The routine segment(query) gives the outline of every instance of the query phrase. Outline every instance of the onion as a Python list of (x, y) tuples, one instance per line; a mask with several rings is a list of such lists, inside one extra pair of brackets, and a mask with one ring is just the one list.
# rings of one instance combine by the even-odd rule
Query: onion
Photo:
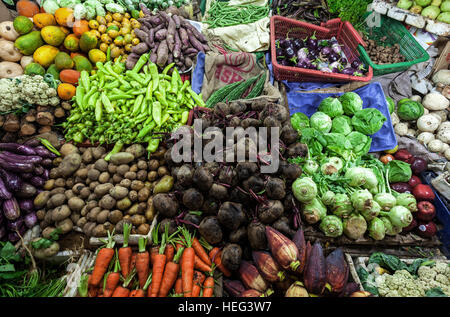
[(390, 185), (392, 189), (400, 193), (410, 193), (412, 192), (412, 188), (408, 183), (398, 182), (399, 183), (394, 183)]
[(413, 163), (411, 164), (411, 168), (412, 172), (416, 175), (418, 175), (422, 172), (426, 170), (427, 170), (427, 161), (422, 158), (418, 157), (415, 157), (415, 159)]

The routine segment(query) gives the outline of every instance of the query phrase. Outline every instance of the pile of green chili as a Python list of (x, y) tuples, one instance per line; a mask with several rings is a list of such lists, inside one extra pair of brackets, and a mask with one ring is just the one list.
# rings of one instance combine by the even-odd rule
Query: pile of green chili
[[(86, 71), (82, 71), (70, 115), (63, 124), (66, 141), (72, 140), (76, 143), (82, 143), (89, 139), (91, 144), (115, 144), (115, 151), (119, 150), (124, 144), (143, 143), (148, 143), (148, 152), (152, 153), (158, 148), (161, 132), (171, 132), (188, 121), (189, 111), (196, 106), (205, 106), (201, 96), (192, 91), (188, 80), (182, 82), (181, 78), (173, 63), (169, 65), (159, 74), (156, 64), (150, 62), (148, 54), (143, 54), (132, 70), (125, 70), (125, 64), (119, 60), (112, 64), (111, 60), (104, 64), (100, 62), (96, 62), (97, 72), (90, 77)], [(173, 67), (172, 76), (167, 74)]]
[(214, 1), (208, 11), (208, 17), (205, 23), (209, 24), (209, 28), (214, 28), (231, 26), (243, 24), (249, 24), (257, 21), (263, 18), (268, 16), (270, 9), (268, 5), (262, 6), (254, 5), (250, 4), (246, 5), (230, 5), (225, 1)]

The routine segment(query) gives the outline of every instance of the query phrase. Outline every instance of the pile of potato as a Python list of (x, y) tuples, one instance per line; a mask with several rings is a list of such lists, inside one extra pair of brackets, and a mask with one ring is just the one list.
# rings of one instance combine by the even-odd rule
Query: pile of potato
[(114, 154), (106, 161), (107, 153), (105, 147), (89, 148), (78, 148), (70, 144), (64, 144), (60, 151), (62, 156), (54, 160), (54, 167), (50, 172), (50, 178), (46, 183), (42, 192), (37, 196), (34, 202), (37, 209), (37, 214), (44, 237), (49, 237), (56, 229), (61, 234), (68, 233), (76, 226), (82, 229), (87, 236), (104, 237), (115, 228), (115, 232), (122, 233), (124, 220), (133, 224), (132, 234), (148, 234), (151, 223), (155, 215), (152, 199), (152, 194), (169, 192), (173, 186), (173, 179), (165, 165), (164, 157), (165, 149), (161, 148), (147, 161), (145, 148), (137, 144), (129, 146), (125, 151)]

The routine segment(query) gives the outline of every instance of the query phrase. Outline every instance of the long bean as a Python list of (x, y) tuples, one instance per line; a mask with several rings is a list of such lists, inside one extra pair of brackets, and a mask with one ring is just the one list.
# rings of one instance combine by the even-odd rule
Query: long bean
[(209, 24), (209, 28), (213, 28), (222, 27), (232, 26), (242, 24), (249, 24), (257, 21), (263, 18), (268, 16), (270, 10), (268, 5), (263, 6), (251, 5), (252, 4), (230, 6), (227, 2), (215, 1), (211, 6), (208, 12), (208, 18), (205, 23)]

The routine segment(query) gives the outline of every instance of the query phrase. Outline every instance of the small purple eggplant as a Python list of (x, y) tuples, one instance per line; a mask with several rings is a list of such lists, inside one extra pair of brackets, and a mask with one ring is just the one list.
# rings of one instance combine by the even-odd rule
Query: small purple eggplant
[(348, 67), (344, 69), (340, 72), (343, 74), (349, 75), (353, 75), (355, 71), (355, 69), (351, 67)]
[(281, 48), (285, 49), (286, 48), (291, 46), (291, 43), (289, 39), (281, 39), (279, 42)]
[(311, 49), (317, 49), (318, 45), (318, 42), (316, 38), (310, 37), (306, 42), (307, 47)]
[(321, 49), (321, 54), (325, 56), (328, 56), (331, 52), (331, 48), (326, 46)]
[(287, 59), (290, 59), (296, 56), (294, 49), (290, 47), (284, 49), (284, 53)]
[(27, 228), (31, 228), (35, 226), (37, 224), (38, 220), (35, 212), (32, 212), (26, 215), (25, 214), (24, 221)]
[(293, 42), (294, 49), (298, 50), (304, 47), (304, 42), (302, 40), (298, 39), (294, 39)]
[(339, 55), (341, 54), (342, 50), (341, 46), (337, 43), (333, 43), (331, 47), (332, 51)]

